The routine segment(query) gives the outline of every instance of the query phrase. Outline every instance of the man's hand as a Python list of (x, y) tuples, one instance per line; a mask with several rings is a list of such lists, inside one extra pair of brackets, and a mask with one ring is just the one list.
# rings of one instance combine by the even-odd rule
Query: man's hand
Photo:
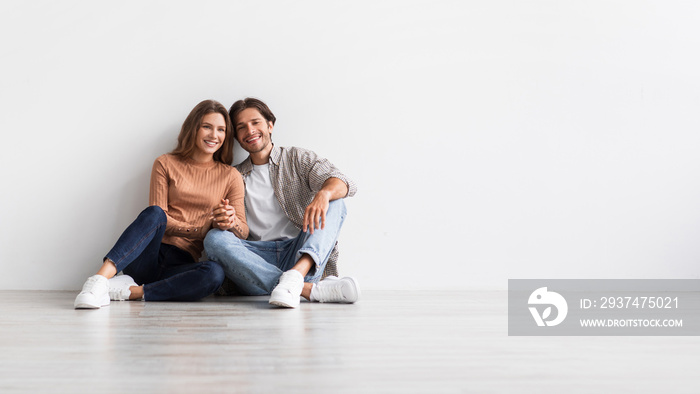
[(230, 205), (228, 199), (222, 199), (220, 204), (216, 207), (214, 209), (210, 218), (214, 220), (214, 227), (223, 230), (228, 230), (233, 227), (236, 220), (235, 211), (234, 207)]
[(326, 214), (328, 210), (331, 194), (332, 193), (322, 190), (317, 193), (312, 201), (305, 210), (303, 221), (303, 232), (309, 231), (312, 235), (314, 233), (314, 229), (324, 229), (325, 227)]

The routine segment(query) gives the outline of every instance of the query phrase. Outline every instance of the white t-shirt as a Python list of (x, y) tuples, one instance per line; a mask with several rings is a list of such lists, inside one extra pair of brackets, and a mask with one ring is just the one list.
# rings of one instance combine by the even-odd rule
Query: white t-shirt
[(246, 178), (245, 186), (246, 190), (245, 197), (245, 202), (247, 218), (247, 222), (250, 231), (249, 239), (256, 241), (270, 241), (294, 238), (298, 235), (300, 230), (295, 227), (293, 223), (289, 220), (276, 198), (269, 174), (269, 164), (262, 165), (254, 165), (252, 171)]

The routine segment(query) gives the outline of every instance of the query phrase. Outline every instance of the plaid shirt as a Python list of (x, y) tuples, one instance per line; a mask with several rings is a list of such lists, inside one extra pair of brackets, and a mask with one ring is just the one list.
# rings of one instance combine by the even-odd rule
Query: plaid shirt
[[(300, 230), (302, 229), (304, 213), (306, 208), (323, 185), (331, 177), (337, 178), (346, 183), (348, 190), (347, 198), (354, 195), (357, 189), (355, 183), (338, 170), (332, 163), (309, 150), (295, 147), (288, 148), (273, 146), (269, 162), (270, 177), (277, 200), (291, 222)], [(337, 241), (326, 265), (323, 276), (338, 275), (337, 267), (338, 251)], [(235, 166), (241, 174), (245, 182), (253, 167), (250, 156), (242, 162)]]

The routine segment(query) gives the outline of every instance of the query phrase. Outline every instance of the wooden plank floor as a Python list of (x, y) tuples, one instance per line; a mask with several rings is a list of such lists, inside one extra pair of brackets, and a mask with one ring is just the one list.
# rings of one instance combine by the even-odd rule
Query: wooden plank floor
[(700, 337), (507, 337), (507, 292), (365, 292), (361, 301), (353, 305), (304, 303), (296, 310), (272, 309), (265, 298), (213, 297), (195, 303), (116, 302), (100, 310), (73, 310), (72, 303), (77, 292), (43, 291), (1, 291), (0, 296), (0, 392), (120, 393), (132, 391), (142, 393), (401, 393), (584, 392), (700, 392)]

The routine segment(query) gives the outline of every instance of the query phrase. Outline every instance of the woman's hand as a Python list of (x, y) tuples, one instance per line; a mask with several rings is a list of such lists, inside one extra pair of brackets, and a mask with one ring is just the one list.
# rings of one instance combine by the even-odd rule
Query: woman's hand
[(234, 207), (230, 205), (228, 199), (222, 199), (220, 204), (213, 209), (211, 217), (209, 218), (213, 220), (213, 227), (223, 230), (228, 230), (232, 228), (236, 222), (236, 218), (235, 211)]

